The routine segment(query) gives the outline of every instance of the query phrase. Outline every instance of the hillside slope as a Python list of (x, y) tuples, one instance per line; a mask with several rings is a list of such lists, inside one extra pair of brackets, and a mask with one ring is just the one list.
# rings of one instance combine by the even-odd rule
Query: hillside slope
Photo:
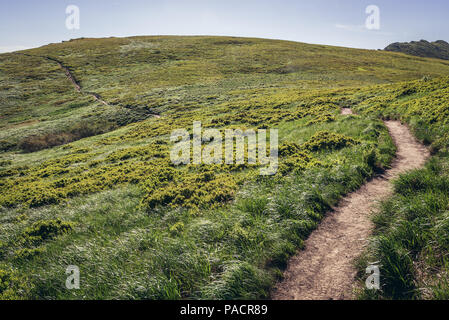
[[(286, 88), (293, 87), (305, 89), (333, 88), (374, 84), (416, 79), (426, 75), (432, 76), (446, 74), (449, 70), (449, 63), (394, 55), (386, 52), (352, 49), (274, 40), (218, 37), (134, 37), (132, 38), (80, 39), (16, 53), (0, 55), (0, 101), (2, 110), (0, 140), (0, 149), (33, 151), (113, 130), (130, 123), (144, 120), (158, 114), (172, 114), (180, 110), (205, 108), (212, 110), (225, 101), (249, 98), (245, 92), (251, 89), (268, 90), (272, 88)], [(68, 68), (82, 88), (81, 92), (75, 91), (60, 64)], [(97, 102), (91, 92), (106, 101), (107, 105)], [(235, 94), (234, 90), (240, 90), (239, 95)]]
[[(410, 97), (421, 97), (424, 105), (409, 112), (429, 111), (426, 116), (445, 110), (443, 100), (427, 92), (427, 86), (443, 87), (448, 84), (449, 62), (375, 51), (350, 49), (273, 40), (221, 37), (135, 37), (131, 38), (81, 39), (0, 56), (0, 277), (7, 286), (0, 286), (0, 298), (69, 299), (95, 299), (266, 298), (288, 261), (329, 210), (344, 195), (355, 190), (377, 172), (388, 168), (396, 150), (383, 122), (370, 114), (379, 115), (396, 101), (406, 101)], [(217, 128), (220, 132), (232, 128), (246, 129), (275, 128), (279, 130), (279, 170), (274, 177), (259, 177), (259, 165), (199, 165), (177, 166), (170, 161), (172, 129), (185, 128), (191, 135), (193, 121), (201, 121), (203, 128)], [(70, 291), (64, 287), (67, 265), (79, 265), (83, 282), (80, 290)], [(366, 116), (341, 116), (341, 107), (367, 108), (365, 101), (373, 102), (372, 114), (367, 109)]]

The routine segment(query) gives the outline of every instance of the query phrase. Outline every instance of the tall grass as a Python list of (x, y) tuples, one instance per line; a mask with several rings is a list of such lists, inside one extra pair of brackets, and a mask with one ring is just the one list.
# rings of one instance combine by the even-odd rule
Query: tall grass
[[(87, 196), (78, 197), (61, 204), (32, 209), (16, 208), (2, 211), (0, 241), (6, 245), (2, 258), (2, 263), (27, 276), (27, 281), (33, 285), (26, 298), (52, 299), (173, 299), (191, 298), (208, 299), (250, 299), (267, 298), (271, 287), (280, 278), (289, 258), (302, 248), (303, 242), (316, 227), (327, 211), (345, 194), (358, 188), (376, 170), (366, 162), (365, 154), (370, 143), (347, 147), (337, 151), (325, 150), (319, 155), (321, 161), (330, 165), (313, 167), (284, 176), (258, 178), (243, 185), (232, 203), (218, 208), (193, 211), (182, 208), (163, 207), (149, 211), (140, 205), (143, 191), (139, 186), (128, 186)], [(40, 221), (48, 222), (57, 218), (73, 227), (52, 239), (26, 244), (19, 241), (20, 236)], [(81, 271), (81, 289), (73, 291), (65, 290), (65, 268), (69, 265), (78, 265)], [(361, 135), (355, 138), (362, 140), (365, 120), (355, 118), (351, 121), (342, 118), (341, 133), (353, 129)], [(388, 153), (384, 159), (392, 159), (394, 148), (390, 139), (380, 144)], [(36, 250), (24, 256), (23, 249)], [(383, 135), (386, 127), (379, 127)], [(309, 136), (316, 128), (309, 128)], [(389, 163), (381, 161), (385, 167)]]

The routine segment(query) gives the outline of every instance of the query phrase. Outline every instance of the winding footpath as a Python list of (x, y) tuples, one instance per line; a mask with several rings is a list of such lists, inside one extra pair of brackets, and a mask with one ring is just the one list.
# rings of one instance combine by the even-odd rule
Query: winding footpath
[[(355, 286), (356, 269), (353, 264), (355, 259), (361, 254), (373, 229), (371, 218), (371, 212), (375, 210), (379, 201), (386, 199), (393, 192), (391, 180), (399, 176), (403, 172), (423, 166), (430, 155), (427, 149), (417, 141), (406, 126), (397, 121), (384, 121), (397, 148), (397, 154), (391, 168), (382, 175), (374, 178), (368, 182), (358, 190), (346, 196), (332, 212), (328, 213), (318, 227), (305, 242), (305, 249), (291, 259), (285, 272), (283, 281), (279, 283), (272, 292), (271, 297), (276, 300), (343, 300), (352, 299)], [(352, 114), (351, 109), (343, 109), (342, 114)]]
[[(98, 102), (106, 106), (112, 106), (107, 102), (97, 93), (84, 91), (81, 85), (81, 84), (76, 78), (67, 66), (61, 61), (55, 58), (48, 56), (37, 56), (24, 53), (17, 53), (29, 57), (37, 57), (51, 61), (58, 64), (59, 66), (64, 72), (69, 81), (73, 84), (74, 87), (77, 92), (86, 94), (91, 96)], [(158, 114), (154, 113), (150, 115), (156, 118), (162, 117)]]
[[(67, 66), (66, 66), (60, 61), (54, 58), (47, 56), (42, 57), (58, 64), (64, 71), (67, 77), (72, 83), (75, 88), (76, 91), (82, 93), (82, 88), (80, 82), (76, 80), (75, 76), (73, 75)], [(91, 92), (87, 92), (85, 93), (91, 96), (97, 101), (103, 104), (103, 105), (110, 106), (105, 100), (103, 100), (99, 94)]]

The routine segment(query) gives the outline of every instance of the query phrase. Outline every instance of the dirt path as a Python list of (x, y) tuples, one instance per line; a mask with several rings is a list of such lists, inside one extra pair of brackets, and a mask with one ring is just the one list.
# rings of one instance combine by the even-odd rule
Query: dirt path
[(341, 113), (343, 115), (349, 115), (353, 114), (352, 110), (349, 108), (342, 108)]
[[(54, 58), (46, 56), (45, 58), (49, 60), (57, 63), (64, 71), (68, 79), (71, 81), (75, 88), (77, 92), (82, 92), (82, 90), (80, 82), (76, 80), (75, 76), (72, 74), (68, 67), (67, 67), (60, 61)], [(91, 96), (97, 101), (103, 104), (103, 105), (110, 106), (105, 100), (103, 100), (99, 94), (90, 92), (85, 92)]]
[[(284, 280), (277, 285), (272, 293), (272, 298), (276, 300), (308, 300), (351, 299), (356, 271), (353, 265), (353, 260), (360, 255), (373, 228), (370, 216), (377, 203), (392, 193), (391, 181), (401, 173), (408, 170), (421, 167), (429, 156), (428, 150), (416, 140), (406, 126), (397, 121), (386, 121), (385, 123), (398, 149), (397, 156), (390, 169), (381, 176), (375, 178), (368, 182), (357, 191), (345, 197), (335, 209), (327, 215), (305, 243), (305, 250), (300, 252), (290, 260), (284, 275)], [(343, 109), (342, 114), (351, 114), (350, 109)]]
[[(66, 77), (70, 80), (74, 87), (77, 92), (87, 94), (91, 96), (97, 101), (101, 103), (106, 106), (112, 106), (107, 102), (98, 94), (94, 92), (88, 92), (84, 91), (81, 85), (81, 84), (72, 73), (68, 67), (63, 64), (63, 62), (55, 58), (48, 56), (36, 56), (28, 54), (22, 53), (18, 53), (25, 56), (32, 57), (39, 57), (53, 62), (58, 64), (60, 68), (64, 70)], [(156, 118), (162, 117), (158, 114), (152, 114), (150, 115)]]
[[(83, 90), (79, 81), (77, 81), (75, 77), (71, 72), (68, 67), (67, 67), (60, 61), (54, 58), (50, 57), (43, 57), (45, 58), (52, 61), (57, 63), (64, 71), (67, 77), (72, 83), (77, 91), (81, 93), (83, 92)], [(100, 95), (94, 92), (84, 92), (87, 94), (91, 96), (97, 101), (101, 103), (106, 106), (112, 106), (104, 100), (103, 99)], [(158, 114), (152, 114), (150, 115), (156, 118), (162, 117)]]

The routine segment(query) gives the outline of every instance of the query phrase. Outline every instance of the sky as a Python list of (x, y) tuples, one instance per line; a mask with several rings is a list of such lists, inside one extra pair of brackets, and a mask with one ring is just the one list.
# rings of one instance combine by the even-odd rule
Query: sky
[[(7, 52), (24, 49), (81, 37), (121, 37), (139, 35), (222, 35), (290, 40), (311, 43), (370, 49), (382, 49), (391, 43), (425, 39), (429, 41), (442, 40), (449, 41), (449, 1), (443, 0), (302, 0), (150, 0), (0, 0), (0, 52)], [(66, 9), (70, 4), (79, 7), (79, 29), (67, 29), (66, 20), (72, 13), (66, 14)], [(372, 24), (372, 10), (367, 15), (366, 10), (369, 5), (375, 5), (379, 11), (379, 28), (368, 29), (366, 23), (367, 18)]]

